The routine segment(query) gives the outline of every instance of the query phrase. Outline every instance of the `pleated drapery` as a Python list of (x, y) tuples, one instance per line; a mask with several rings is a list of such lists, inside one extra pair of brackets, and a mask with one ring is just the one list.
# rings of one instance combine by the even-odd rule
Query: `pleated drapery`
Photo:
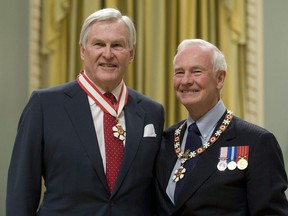
[(165, 109), (165, 122), (167, 126), (187, 117), (187, 111), (177, 100), (175, 96), (172, 83), (173, 75), (173, 67), (172, 63), (177, 46), (185, 38), (201, 38), (218, 46), (225, 54), (228, 66), (228, 70), (222, 97), (227, 107), (240, 117), (244, 115), (245, 78), (244, 74), (246, 37), (245, 32), (245, 1), (225, 0), (146, 0), (140, 1), (134, 0), (50, 0), (42, 1), (41, 49), (41, 63), (42, 67), (41, 74), (41, 87), (48, 87), (60, 84), (75, 79), (83, 67), (80, 57), (78, 40), (82, 23), (87, 16), (96, 10), (106, 7), (113, 7), (118, 9), (124, 14), (129, 16), (135, 24), (137, 35), (137, 43), (135, 59), (125, 77), (126, 85), (137, 90), (163, 104)]

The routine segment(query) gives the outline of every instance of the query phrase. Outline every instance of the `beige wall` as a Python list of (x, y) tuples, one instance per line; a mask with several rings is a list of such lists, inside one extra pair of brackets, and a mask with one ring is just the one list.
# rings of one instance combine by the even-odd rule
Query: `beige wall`
[[(0, 216), (5, 216), (5, 206), (6, 188), (7, 172), (18, 121), (21, 112), (28, 99), (28, 61), (28, 40), (29, 0), (0, 0), (0, 25), (1, 29), (0, 40), (0, 71), (1, 75), (0, 82), (0, 160)], [(288, 104), (287, 99), (288, 87), (287, 83), (288, 77), (288, 57), (287, 53), (288, 47), (288, 26), (285, 24), (288, 19), (288, 14), (286, 13), (288, 6), (288, 0), (263, 0), (263, 22), (264, 32), (263, 39), (264, 98), (264, 126), (275, 134), (282, 147), (287, 166), (288, 168), (288, 114), (287, 116)]]
[[(288, 8), (288, 0), (263, 0), (263, 30), (264, 36), (263, 45), (263, 55), (264, 63), (263, 67), (264, 71), (264, 112), (265, 122), (264, 124), (266, 128), (274, 133), (280, 144), (285, 158), (286, 168), (288, 173), (288, 52), (288, 24), (287, 26), (288, 16), (287, 10)], [(287, 190), (285, 195), (288, 195)]]

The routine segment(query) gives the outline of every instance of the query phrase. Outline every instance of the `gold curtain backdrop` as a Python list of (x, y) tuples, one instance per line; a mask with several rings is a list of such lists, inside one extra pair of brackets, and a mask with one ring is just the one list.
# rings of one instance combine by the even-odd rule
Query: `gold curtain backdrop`
[(225, 54), (228, 66), (228, 70), (225, 84), (222, 94), (223, 102), (237, 115), (243, 118), (244, 107), (245, 85), (245, 45), (246, 41), (245, 28), (245, 1), (233, 0), (139, 0), (54, 0), (46, 1), (42, 0), (41, 48), (42, 64), (42, 88), (60, 84), (75, 79), (83, 67), (80, 57), (78, 43), (81, 26), (85, 18), (94, 11), (107, 7), (117, 8), (125, 15), (130, 16), (136, 26), (137, 36), (136, 58), (126, 74), (125, 81), (127, 86), (135, 89), (163, 104), (166, 115), (166, 127), (178, 121), (187, 117), (187, 112), (181, 104), (176, 100), (172, 84), (173, 72), (172, 62), (178, 44), (185, 38), (202, 38), (218, 46)]

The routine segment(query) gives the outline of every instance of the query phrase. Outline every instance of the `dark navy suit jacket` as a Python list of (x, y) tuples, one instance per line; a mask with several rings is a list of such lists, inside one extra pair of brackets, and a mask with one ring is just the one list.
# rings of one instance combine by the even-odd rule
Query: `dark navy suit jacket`
[[(126, 216), (154, 216), (155, 204), (154, 183), (155, 159), (160, 147), (160, 140), (162, 136), (164, 112), (161, 105), (130, 89), (128, 90), (129, 96), (128, 101), (124, 109), (126, 125), (126, 139), (124, 156), (119, 176), (112, 194), (109, 193), (100, 152), (98, 144), (87, 95), (80, 87), (77, 82), (75, 81), (53, 88), (35, 91), (32, 95), (22, 114), (19, 124), (11, 161), (9, 169), (6, 206), (7, 216)], [(144, 137), (144, 127), (149, 124), (153, 124), (155, 129), (156, 137)], [(41, 179), (42, 175), (45, 181), (46, 190), (43, 201), (37, 212), (41, 191)]]
[[(186, 180), (183, 190), (174, 206), (168, 197), (165, 191), (173, 168), (177, 159), (173, 148), (174, 134), (175, 129), (178, 128), (181, 122), (176, 124), (165, 131), (163, 135), (163, 139), (157, 166), (157, 193), (159, 198), (158, 207), (160, 216), (221, 216), (272, 216), (288, 216), (288, 204), (284, 192), (287, 187), (287, 177), (285, 171), (282, 153), (278, 143), (273, 134), (264, 129), (234, 117), (229, 126), (222, 134), (217, 141), (200, 156), (195, 167), (190, 174), (185, 176)], [(225, 146), (249, 146), (249, 152), (248, 167), (244, 170), (239, 169), (220, 171), (216, 168), (219, 161), (220, 148)]]

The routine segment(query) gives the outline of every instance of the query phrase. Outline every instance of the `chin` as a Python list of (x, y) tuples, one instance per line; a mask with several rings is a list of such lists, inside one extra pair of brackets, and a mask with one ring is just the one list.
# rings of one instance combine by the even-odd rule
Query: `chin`
[(180, 99), (180, 102), (185, 106), (190, 106), (188, 107), (195, 106), (196, 104), (196, 106), (200, 104), (199, 101), (200, 100), (196, 100), (190, 97), (190, 98), (185, 97), (185, 98)]

